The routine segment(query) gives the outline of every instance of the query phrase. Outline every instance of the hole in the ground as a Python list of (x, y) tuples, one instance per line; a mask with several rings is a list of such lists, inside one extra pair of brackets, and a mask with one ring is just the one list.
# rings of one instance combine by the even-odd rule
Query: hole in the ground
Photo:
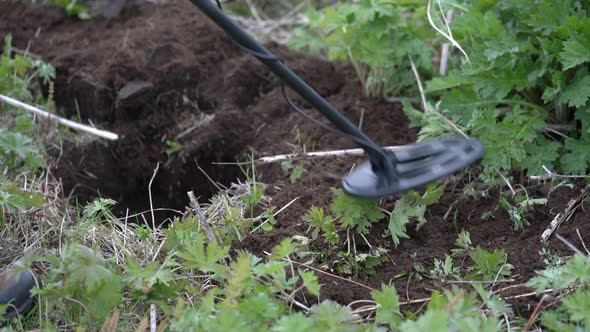
[[(72, 192), (75, 199), (82, 204), (93, 200), (98, 197), (107, 197), (118, 201), (115, 210), (116, 214), (120, 216), (131, 215), (150, 210), (150, 181), (157, 163), (153, 162), (151, 171), (148, 167), (128, 168), (124, 163), (116, 163), (114, 159), (106, 157), (105, 147), (94, 146), (94, 149), (84, 149), (84, 154), (66, 153), (60, 162), (61, 166), (52, 171), (63, 180), (65, 193)], [(151, 196), (156, 224), (160, 225), (168, 219), (180, 215), (171, 210), (184, 211), (188, 203), (187, 191), (194, 191), (200, 202), (205, 202), (218, 192), (218, 187), (212, 181), (228, 186), (242, 176), (241, 170), (236, 166), (215, 164), (215, 162), (234, 160), (240, 151), (229, 149), (227, 154), (211, 153), (203, 153), (193, 158), (187, 158), (186, 162), (172, 160), (167, 162), (161, 162), (157, 173), (151, 186)], [(147, 222), (151, 226), (151, 213), (146, 213), (143, 218), (134, 218), (139, 223)], [(74, 160), (80, 162), (75, 165)]]
[[(249, 138), (247, 134), (238, 137), (236, 131), (222, 130), (217, 123), (211, 124), (183, 145), (183, 150), (174, 157), (168, 157), (165, 152), (166, 146), (156, 135), (141, 135), (136, 121), (125, 137), (113, 144), (106, 144), (101, 141), (77, 145), (66, 145), (62, 151), (53, 151), (53, 155), (61, 157), (55, 159), (55, 165), (52, 169), (53, 174), (62, 179), (66, 194), (72, 192), (74, 198), (83, 204), (98, 197), (107, 197), (118, 201), (114, 211), (120, 216), (130, 215), (150, 210), (150, 196), (149, 185), (157, 164), (161, 163), (151, 186), (152, 203), (155, 209), (169, 209), (184, 211), (188, 203), (187, 191), (194, 191), (200, 202), (204, 202), (218, 192), (218, 188), (212, 181), (228, 186), (242, 176), (242, 172), (237, 165), (220, 165), (215, 162), (234, 161), (244, 156)], [(171, 211), (162, 210), (154, 212), (156, 224), (160, 224), (167, 219), (179, 215)], [(145, 213), (143, 218), (134, 219), (139, 223), (152, 224), (151, 213)], [(153, 124), (154, 119), (144, 122)], [(157, 133), (157, 129), (151, 128), (152, 132)]]

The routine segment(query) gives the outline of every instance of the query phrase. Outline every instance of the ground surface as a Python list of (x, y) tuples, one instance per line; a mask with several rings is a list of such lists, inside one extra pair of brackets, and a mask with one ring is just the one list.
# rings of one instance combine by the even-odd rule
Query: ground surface
[[(11, 1), (0, 2), (0, 38), (10, 32), (18, 49), (27, 49), (57, 67), (55, 101), (71, 116), (89, 120), (123, 137), (113, 144), (102, 141), (70, 143), (53, 150), (52, 173), (63, 181), (66, 190), (82, 201), (100, 195), (118, 200), (122, 213), (126, 208), (137, 211), (149, 208), (148, 185), (157, 163), (162, 163), (152, 186), (154, 206), (181, 209), (187, 204), (186, 191), (194, 190), (205, 200), (217, 190), (197, 167), (197, 163), (215, 181), (228, 184), (242, 174), (237, 166), (212, 164), (246, 159), (251, 150), (257, 157), (289, 152), (303, 141), (317, 150), (338, 149), (353, 147), (347, 140), (323, 131), (290, 110), (282, 98), (279, 81), (254, 59), (238, 48), (188, 1), (178, 1), (162, 6), (145, 5), (126, 9), (121, 16), (110, 19), (99, 18), (84, 22), (65, 17), (59, 10), (27, 6)], [(578, 195), (581, 188), (560, 188), (550, 193), (548, 204), (526, 214), (532, 224), (521, 232), (514, 232), (507, 214), (497, 207), (498, 193), (491, 191), (489, 199), (461, 198), (463, 183), (449, 185), (440, 203), (428, 209), (428, 223), (395, 248), (382, 235), (385, 223), (374, 226), (368, 241), (390, 250), (391, 262), (380, 266), (375, 276), (354, 278), (360, 283), (375, 289), (402, 273), (406, 275), (395, 281), (401, 296), (411, 300), (429, 296), (430, 291), (451, 285), (424, 281), (411, 277), (416, 263), (431, 267), (434, 258), (442, 258), (449, 252), (461, 228), (469, 231), (474, 244), (489, 250), (506, 249), (516, 284), (527, 280), (542, 266), (540, 235), (556, 214), (563, 211), (570, 200)], [(362, 129), (381, 145), (396, 145), (414, 142), (416, 131), (408, 128), (409, 122), (398, 104), (363, 97), (351, 66), (328, 63), (320, 59), (292, 53), (277, 45), (268, 45), (269, 49), (283, 57), (288, 65), (355, 123), (362, 121)], [(329, 188), (339, 185), (340, 179), (358, 159), (311, 160), (305, 164), (307, 171), (295, 185), (277, 165), (258, 166), (262, 182), (268, 184), (266, 194), (271, 198), (270, 205), (280, 208), (295, 198), (300, 198), (278, 216), (278, 222), (272, 234), (254, 233), (235, 245), (260, 256), (285, 238), (294, 235), (306, 235), (302, 217), (312, 205), (325, 206), (333, 199)], [(356, 300), (369, 298), (369, 288), (321, 275), (322, 296), (346, 304)], [(590, 219), (581, 208), (558, 232), (579, 247), (576, 228), (584, 235), (590, 233)], [(533, 310), (536, 300), (533, 296), (510, 301), (521, 311)], [(167, 140), (180, 142), (182, 150), (169, 158), (165, 151)], [(530, 189), (529, 193), (546, 195), (550, 184)], [(561, 243), (552, 239), (551, 245), (568, 253)], [(395, 198), (384, 201), (384, 207), (392, 208)], [(306, 104), (294, 94), (292, 99), (301, 106)], [(526, 293), (526, 289), (516, 288), (511, 294)], [(491, 213), (492, 217), (482, 221), (482, 213)], [(327, 244), (314, 243), (319, 251)]]

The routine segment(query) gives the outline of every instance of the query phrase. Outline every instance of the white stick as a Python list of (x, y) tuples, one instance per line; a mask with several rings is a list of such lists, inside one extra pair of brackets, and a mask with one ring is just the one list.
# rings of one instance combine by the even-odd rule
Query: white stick
[(60, 117), (49, 113), (36, 107), (29, 105), (17, 100), (4, 95), (0, 94), (0, 100), (6, 103), (25, 110), (29, 112), (54, 121), (65, 126), (91, 134), (97, 136), (111, 140), (118, 140), (118, 135), (114, 133), (98, 129), (85, 125), (80, 124), (76, 122), (66, 119)]
[[(332, 157), (349, 156), (359, 156), (364, 154), (366, 152), (362, 149), (346, 149), (342, 150), (324, 151), (316, 152), (300, 153), (279, 155), (267, 157), (263, 157), (254, 161), (257, 163), (273, 163), (282, 161), (286, 160), (290, 160), (310, 158)], [(390, 146), (383, 149), (390, 151), (397, 151), (408, 147), (400, 146)]]
[(157, 317), (156, 306), (155, 304), (151, 304), (150, 307), (150, 332), (156, 332), (157, 330)]

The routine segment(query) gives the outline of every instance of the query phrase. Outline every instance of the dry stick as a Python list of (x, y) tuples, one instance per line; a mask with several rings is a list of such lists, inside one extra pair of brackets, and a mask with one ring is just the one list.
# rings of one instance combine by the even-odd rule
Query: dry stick
[[(280, 162), (288, 160), (308, 159), (319, 158), (353, 156), (362, 156), (366, 152), (362, 149), (344, 149), (342, 150), (322, 151), (316, 152), (296, 153), (279, 155), (264, 157), (254, 160), (254, 164), (266, 164)], [(250, 162), (216, 162), (212, 164), (223, 165), (244, 165), (252, 163)], [(388, 151), (398, 151), (409, 147), (406, 146), (390, 146), (382, 148)]]
[[(442, 76), (446, 76), (448, 68), (448, 61), (449, 57), (450, 45), (448, 42), (446, 42), (442, 44), (441, 51), (441, 57), (439, 67), (439, 74)], [(446, 16), (446, 20), (447, 22), (451, 22), (453, 18), (454, 14), (454, 9), (450, 9), (447, 13)]]
[(469, 57), (458, 42), (457, 42), (452, 35), (452, 32), (447, 22), (445, 22), (445, 28), (448, 30), (445, 32), (435, 24), (432, 18), (431, 12), (432, 0), (428, 0), (427, 7), (427, 17), (430, 24), (434, 29), (442, 35), (465, 56), (467, 62), (470, 63)]
[(543, 232), (541, 236), (542, 242), (546, 242), (549, 238), (564, 221), (568, 220), (579, 206), (579, 202), (583, 200), (588, 191), (590, 186), (586, 186), (578, 197), (570, 201), (565, 211), (556, 215), (549, 225), (547, 229)]
[(586, 246), (584, 239), (582, 237), (578, 228), (576, 228), (576, 232), (581, 242), (583, 247), (588, 255), (590, 255), (590, 252)]
[(570, 242), (566, 239), (560, 235), (556, 233), (556, 237), (561, 241), (568, 247), (577, 254), (582, 256), (585, 257), (586, 255), (582, 252)]
[(213, 233), (209, 224), (205, 217), (195, 196), (193, 191), (189, 191), (187, 194), (189, 198), (191, 207), (199, 220), (199, 223), (205, 232), (211, 244), (212, 243), (217, 242), (216, 238)]
[(156, 332), (157, 328), (157, 324), (156, 317), (157, 319), (156, 312), (156, 306), (155, 304), (151, 304), (150, 307), (150, 332)]
[(411, 65), (411, 68), (416, 79), (422, 103), (422, 110), (426, 112), (427, 103), (422, 83), (418, 72), (415, 64), (411, 56), (407, 55)]
[(100, 137), (105, 138), (111, 140), (118, 140), (118, 135), (114, 133), (102, 130), (89, 126), (81, 124), (52, 114), (48, 112), (33, 106), (29, 105), (17, 100), (4, 95), (0, 94), (0, 101), (2, 101), (13, 106), (17, 107), (29, 112), (54, 121), (65, 126), (81, 131)]
[(524, 329), (525, 332), (528, 332), (537, 318), (541, 311), (541, 307), (544, 302), (548, 297), (549, 299), (549, 295), (545, 294), (544, 294), (537, 305), (530, 317)]
[[(422, 109), (424, 113), (427, 107), (427, 103), (420, 76), (414, 63), (412, 57), (408, 56), (411, 66), (412, 70), (417, 82), (420, 93), (422, 104)], [(436, 114), (449, 126), (466, 138), (468, 137), (458, 126), (439, 112), (435, 110)]]
[[(335, 275), (321, 270), (309, 265), (292, 260), (287, 258), (283, 258), (284, 261), (301, 266), (305, 267), (322, 274), (327, 275), (336, 279), (342, 280), (356, 285), (372, 291), (377, 291), (377, 290), (371, 287), (358, 282)], [(271, 254), (267, 252), (265, 252), (265, 254), (270, 256)]]
[(150, 209), (152, 221), (152, 229), (155, 231), (156, 228), (154, 211), (153, 207), (152, 190), (151, 191), (152, 184), (154, 180), (159, 169), (160, 163), (159, 161), (155, 169), (148, 185), (148, 191), (149, 197)]

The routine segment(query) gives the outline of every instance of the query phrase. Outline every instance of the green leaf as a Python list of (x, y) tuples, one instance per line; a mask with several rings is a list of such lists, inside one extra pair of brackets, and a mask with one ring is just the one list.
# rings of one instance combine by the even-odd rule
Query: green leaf
[(480, 275), (487, 281), (492, 280), (501, 280), (510, 275), (512, 267), (510, 264), (506, 264), (507, 256), (504, 250), (494, 250), (494, 252), (490, 253), (478, 246), (470, 255), (471, 259), (475, 262), (475, 267)]
[(445, 311), (433, 310), (428, 310), (425, 314), (421, 315), (416, 321), (408, 320), (403, 322), (399, 327), (399, 331), (410, 332), (422, 332), (426, 331), (433, 332), (444, 332), (449, 331), (446, 322), (448, 322), (450, 317), (449, 313)]
[(301, 277), (303, 281), (303, 284), (310, 294), (317, 296), (320, 296), (320, 285), (318, 281), (318, 278), (315, 273), (314, 273), (310, 271), (305, 271), (301, 269), (298, 269), (298, 272)]
[(367, 233), (371, 224), (377, 222), (383, 218), (383, 212), (378, 205), (378, 200), (368, 199), (360, 199), (348, 195), (341, 189), (330, 188), (334, 194), (336, 196), (330, 206), (331, 211), (335, 217), (340, 219), (341, 224), (345, 227), (354, 228), (360, 233)]
[(565, 147), (567, 151), (561, 159), (562, 166), (563, 172), (567, 174), (580, 175), (585, 175), (587, 171), (589, 165), (590, 159), (590, 141), (584, 140), (580, 140), (570, 139), (566, 141)]
[(250, 287), (252, 282), (251, 262), (251, 258), (249, 254), (245, 252), (240, 252), (236, 260), (231, 264), (230, 271), (230, 275), (229, 282), (225, 290), (229, 298), (235, 299), (245, 294)]
[(590, 61), (590, 32), (587, 26), (583, 33), (573, 32), (569, 39), (564, 42), (563, 45), (564, 46), (563, 50), (560, 54), (561, 62), (565, 71), (583, 63)]
[(563, 304), (569, 313), (572, 320), (580, 323), (586, 328), (590, 328), (590, 291), (587, 290), (583, 291), (579, 291), (573, 294), (568, 296), (563, 299)]
[(176, 254), (176, 255), (184, 260), (182, 265), (184, 269), (197, 269), (206, 273), (214, 273), (214, 277), (219, 280), (220, 280), (226, 277), (227, 267), (218, 263), (224, 260), (229, 254), (229, 246), (220, 246), (215, 242), (205, 244), (205, 240), (203, 235), (197, 234), (195, 239), (189, 243), (187, 243), (181, 251)]
[(67, 282), (71, 287), (84, 287), (88, 292), (92, 293), (101, 287), (106, 280), (110, 280), (113, 278), (113, 274), (106, 266), (106, 262), (103, 256), (90, 248), (80, 245), (72, 245), (64, 247), (62, 255), (68, 263), (67, 270), (73, 272)]
[(313, 306), (311, 309), (311, 316), (316, 323), (315, 326), (315, 331), (340, 331), (347, 326), (344, 324), (351, 321), (356, 317), (353, 316), (349, 307), (345, 307), (331, 301), (327, 300), (317, 305)]
[(563, 90), (560, 96), (559, 101), (561, 103), (567, 103), (569, 106), (578, 108), (585, 105), (590, 97), (590, 76), (587, 71), (579, 71), (574, 78)]
[(566, 264), (558, 267), (553, 267), (537, 272), (537, 276), (531, 278), (527, 284), (527, 286), (534, 288), (537, 293), (541, 293), (548, 289), (552, 289), (557, 292), (568, 287), (587, 284), (590, 280), (590, 259), (580, 255), (576, 255), (568, 260)]
[(276, 260), (280, 260), (284, 258), (288, 258), (291, 255), (296, 252), (299, 247), (299, 243), (293, 242), (291, 238), (287, 238), (282, 240), (280, 244), (276, 246), (272, 249), (271, 258), (271, 259)]
[(402, 317), (400, 309), (400, 305), (399, 296), (394, 286), (387, 286), (383, 284), (380, 291), (371, 291), (371, 298), (376, 302), (377, 306), (375, 321), (380, 324), (388, 325), (394, 331), (402, 321)]
[(273, 326), (272, 329), (273, 332), (303, 332), (312, 331), (314, 324), (313, 320), (305, 316), (301, 313), (297, 312), (296, 314), (281, 317)]
[(436, 77), (429, 81), (425, 90), (426, 93), (445, 90), (463, 85), (470, 85), (474, 83), (470, 78), (463, 77), (458, 73), (454, 72), (450, 72), (447, 76), (443, 77)]
[(554, 165), (559, 156), (559, 150), (562, 146), (558, 143), (541, 137), (537, 139), (536, 143), (524, 145), (524, 147), (527, 157), (520, 162), (521, 167), (527, 170), (527, 175), (542, 175), (546, 173), (542, 166), (546, 166), (550, 169), (555, 169)]

